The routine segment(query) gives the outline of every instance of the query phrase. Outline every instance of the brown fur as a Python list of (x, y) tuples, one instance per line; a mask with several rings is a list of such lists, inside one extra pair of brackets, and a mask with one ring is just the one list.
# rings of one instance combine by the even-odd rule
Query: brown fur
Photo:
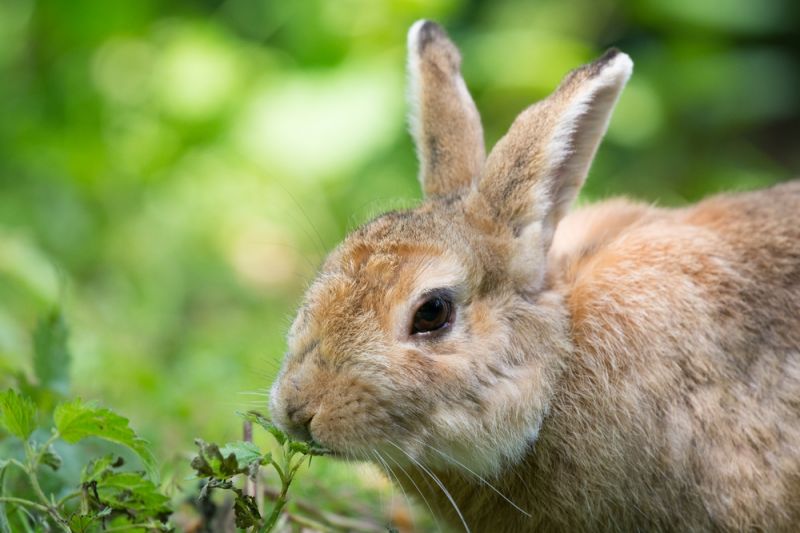
[[(582, 183), (617, 97), (631, 71), (628, 57), (614, 51), (569, 75), (552, 96), (525, 111), (484, 163), (480, 126), (461, 92), (452, 91), (458, 62), (449, 77), (418, 76), (424, 119), (416, 142), (435, 136), (447, 145), (445, 159), (420, 146), (427, 201), (412, 211), (385, 214), (350, 235), (330, 256), (308, 294), (289, 335), (289, 353), (270, 400), (275, 421), (299, 437), (312, 437), (342, 456), (374, 461), (410, 493), (419, 494), (438, 516), (457, 528), (491, 532), (610, 530), (792, 531), (800, 521), (800, 181), (757, 192), (718, 196), (682, 210), (661, 209), (616, 199), (566, 214)], [(430, 289), (447, 289), (453, 296), (455, 316), (447, 332), (434, 336), (413, 335), (408, 327), (415, 310)], [(440, 28), (418, 22), (410, 34), (411, 68), (425, 70), (457, 52)], [(442, 121), (460, 110), (469, 135), (454, 132)]]

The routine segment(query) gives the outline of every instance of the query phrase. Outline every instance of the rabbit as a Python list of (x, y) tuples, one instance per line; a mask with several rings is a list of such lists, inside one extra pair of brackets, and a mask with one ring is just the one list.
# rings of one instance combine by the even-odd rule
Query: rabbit
[(414, 209), (384, 213), (353, 232), (328, 256), (306, 294), (288, 334), (288, 351), (271, 390), (270, 408), (276, 424), (297, 438), (314, 440), (340, 458), (372, 461), (452, 529), (479, 532), (575, 531), (796, 531), (800, 524), (800, 180), (759, 191), (718, 195), (690, 207), (666, 209), (618, 198), (570, 211), (607, 127), (612, 110), (633, 69), (631, 57), (613, 48), (591, 63), (569, 72), (551, 96), (524, 110), (487, 157), (479, 114), (460, 73), (461, 55), (439, 24), (422, 20), (411, 26), (408, 38), (412, 136), (418, 153), (424, 201)]

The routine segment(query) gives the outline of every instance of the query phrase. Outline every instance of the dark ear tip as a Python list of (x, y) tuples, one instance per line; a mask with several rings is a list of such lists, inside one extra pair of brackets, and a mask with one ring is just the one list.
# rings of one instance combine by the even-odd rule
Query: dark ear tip
[(602, 54), (598, 59), (587, 65), (590, 75), (595, 75), (602, 71), (604, 68), (616, 58), (622, 54), (621, 50), (615, 47), (611, 47)]
[(611, 47), (605, 51), (601, 58), (606, 58), (611, 59), (621, 53), (620, 49), (616, 47)]
[(417, 44), (419, 52), (422, 52), (431, 43), (438, 39), (446, 38), (446, 34), (443, 28), (436, 22), (429, 20), (423, 20), (418, 22), (419, 26), (417, 33)]

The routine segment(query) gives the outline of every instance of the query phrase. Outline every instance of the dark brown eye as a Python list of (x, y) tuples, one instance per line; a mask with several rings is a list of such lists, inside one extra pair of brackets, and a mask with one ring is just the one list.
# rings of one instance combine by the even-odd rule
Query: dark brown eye
[(412, 334), (416, 334), (432, 332), (440, 329), (446, 326), (450, 323), (452, 312), (452, 303), (450, 299), (444, 296), (434, 296), (427, 299), (416, 311), (413, 319), (412, 328)]

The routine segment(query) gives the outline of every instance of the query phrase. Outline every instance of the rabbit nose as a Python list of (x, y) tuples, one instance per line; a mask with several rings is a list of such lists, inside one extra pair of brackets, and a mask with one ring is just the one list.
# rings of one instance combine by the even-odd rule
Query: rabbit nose
[(287, 429), (288, 433), (294, 438), (299, 440), (308, 441), (312, 440), (312, 436), (310, 430), (310, 424), (316, 414), (308, 409), (308, 403), (302, 404), (291, 404), (287, 405), (286, 413), (289, 423)]

